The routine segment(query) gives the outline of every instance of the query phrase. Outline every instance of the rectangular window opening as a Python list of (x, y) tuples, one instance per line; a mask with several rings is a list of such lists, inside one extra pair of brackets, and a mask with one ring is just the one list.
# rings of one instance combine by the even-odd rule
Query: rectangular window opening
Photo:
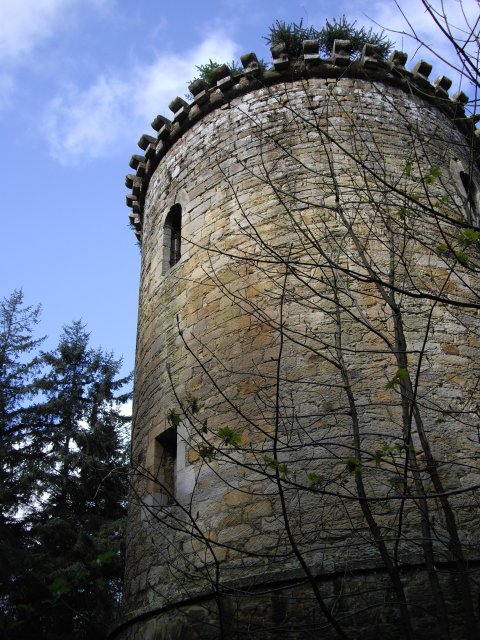
[(172, 504), (174, 501), (176, 485), (177, 440), (176, 427), (170, 427), (155, 438), (154, 445), (154, 455), (151, 485), (150, 489), (152, 493), (161, 494), (163, 504)]

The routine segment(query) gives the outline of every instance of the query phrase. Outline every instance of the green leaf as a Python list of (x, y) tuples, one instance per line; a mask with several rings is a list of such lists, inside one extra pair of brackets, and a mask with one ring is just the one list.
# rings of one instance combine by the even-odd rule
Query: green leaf
[(346, 470), (351, 474), (355, 473), (359, 473), (362, 471), (362, 467), (361, 462), (358, 458), (353, 457), (346, 460)]
[(447, 244), (445, 243), (439, 243), (436, 248), (436, 251), (437, 255), (441, 256), (446, 252), (447, 252), (449, 248)]
[(287, 465), (284, 463), (280, 463), (278, 466), (278, 470), (280, 475), (284, 477), (285, 477), (289, 474), (289, 470)]
[(54, 580), (52, 584), (48, 587), (56, 599), (70, 592), (72, 588), (68, 584), (64, 578), (59, 577)]
[(376, 467), (379, 467), (381, 463), (384, 453), (383, 449), (381, 450), (377, 450), (373, 456), (371, 460), (375, 462)]
[(278, 472), (281, 476), (286, 477), (289, 473), (288, 467), (285, 463), (281, 463), (277, 460), (266, 455), (265, 454), (264, 460), (269, 468), (273, 470)]
[(215, 455), (215, 450), (213, 446), (203, 445), (201, 446), (200, 446), (198, 451), (200, 456), (204, 459), (209, 461), (211, 463)]
[(168, 411), (167, 418), (168, 422), (174, 427), (178, 427), (180, 423), (180, 416), (176, 411), (176, 410), (172, 408)]
[(80, 563), (76, 563), (73, 567), (76, 581), (80, 582), (84, 582), (86, 579), (90, 577), (90, 573), (88, 569), (82, 564)]
[(323, 482), (323, 477), (314, 472), (310, 472), (307, 476), (309, 482), (312, 487), (312, 488), (316, 488), (322, 484)]
[(110, 564), (114, 556), (115, 556), (115, 552), (111, 550), (110, 550), (101, 554), (96, 558), (89, 563), (93, 567), (99, 567), (108, 564)]
[(331, 21), (327, 20), (321, 31), (312, 26), (304, 26), (302, 18), (298, 23), (287, 23), (282, 20), (278, 20), (270, 27), (268, 35), (263, 37), (270, 46), (281, 43), (285, 45), (287, 53), (293, 59), (303, 57), (303, 40), (318, 40), (320, 51), (329, 57), (332, 52), (334, 40), (350, 40), (353, 59), (360, 57), (364, 44), (369, 43), (377, 45), (377, 51), (380, 59), (385, 59), (393, 46), (393, 42), (389, 41), (383, 31), (375, 32), (371, 27), (368, 31), (363, 27), (356, 27), (356, 21), (349, 22), (344, 15)]
[(228, 427), (223, 427), (218, 430), (218, 436), (223, 440), (225, 444), (235, 447), (239, 445), (241, 441), (241, 437), (239, 433), (235, 431)]
[(189, 401), (190, 407), (192, 414), (195, 414), (199, 412), (200, 411), (199, 402), (197, 398), (196, 397), (192, 397)]
[(465, 249), (477, 242), (480, 238), (480, 232), (477, 231), (471, 228), (466, 228), (468, 229), (463, 229), (459, 236), (458, 240), (462, 249)]
[(313, 27), (303, 27), (303, 19), (300, 19), (299, 23), (287, 23), (282, 20), (278, 20), (270, 26), (269, 35), (263, 37), (269, 45), (284, 44), (288, 55), (292, 58), (298, 58), (302, 56), (303, 52), (303, 41), (306, 40), (318, 39), (320, 33)]
[(404, 174), (406, 177), (410, 177), (412, 172), (413, 166), (413, 165), (412, 161), (408, 161), (405, 166), (404, 170)]
[(385, 443), (382, 447), (377, 453), (380, 453), (382, 456), (388, 453), (400, 453), (408, 448), (405, 444), (396, 443), (392, 445)]
[(458, 261), (463, 265), (465, 266), (468, 265), (468, 257), (464, 251), (455, 251), (455, 256)]
[(388, 479), (388, 483), (392, 489), (398, 490), (401, 485), (403, 482), (403, 478), (400, 476), (393, 476)]
[[(198, 73), (194, 79), (200, 79), (204, 81), (208, 86), (214, 86), (214, 75), (217, 68), (224, 64), (210, 59), (207, 63), (199, 65), (195, 67)], [(227, 64), (233, 76), (240, 74), (243, 70), (243, 67), (239, 66), (237, 62), (234, 60)]]
[(387, 389), (391, 389), (395, 387), (402, 379), (406, 379), (408, 376), (408, 370), (405, 368), (399, 368), (393, 378), (386, 384), (385, 388)]
[(425, 184), (427, 184), (432, 185), (440, 175), (440, 169), (438, 166), (434, 165), (430, 168), (430, 173), (426, 174), (423, 179)]

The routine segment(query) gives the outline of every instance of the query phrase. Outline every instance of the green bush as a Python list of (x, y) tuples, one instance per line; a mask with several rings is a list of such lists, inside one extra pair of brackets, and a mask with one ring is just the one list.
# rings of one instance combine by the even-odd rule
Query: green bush
[(343, 15), (340, 19), (334, 18), (332, 22), (326, 20), (325, 26), (319, 31), (314, 26), (304, 27), (302, 19), (298, 24), (277, 20), (270, 26), (268, 35), (263, 37), (270, 46), (281, 43), (285, 44), (288, 55), (292, 58), (300, 58), (303, 53), (303, 41), (318, 39), (320, 52), (328, 57), (332, 52), (334, 40), (350, 40), (352, 47), (352, 58), (355, 59), (359, 57), (365, 43), (370, 43), (378, 45), (381, 58), (385, 59), (394, 45), (383, 32), (374, 32), (372, 28), (367, 31), (364, 27), (356, 28), (356, 21), (350, 22)]
[[(215, 69), (219, 67), (223, 64), (210, 59), (206, 64), (195, 66), (198, 73), (193, 80), (201, 79), (209, 86), (214, 86), (214, 73)], [(240, 74), (244, 69), (235, 61), (231, 61), (230, 63), (226, 63), (229, 68), (233, 76)]]
[(263, 37), (270, 46), (282, 43), (286, 44), (286, 50), (289, 56), (293, 58), (298, 58), (303, 55), (303, 40), (311, 40), (319, 38), (319, 32), (312, 26), (307, 28), (303, 26), (303, 19), (298, 23), (286, 23), (285, 21), (277, 20), (270, 26), (268, 35)]
[(393, 47), (394, 43), (388, 39), (384, 32), (374, 32), (372, 28), (367, 31), (364, 27), (356, 28), (356, 21), (350, 22), (343, 15), (340, 19), (334, 18), (332, 23), (326, 20), (326, 24), (318, 33), (320, 51), (326, 55), (331, 55), (333, 47), (334, 40), (350, 40), (352, 47), (352, 58), (358, 58), (359, 57), (365, 44), (369, 43), (374, 44), (379, 46), (379, 52), (382, 59), (386, 58)]
[[(282, 20), (277, 20), (269, 27), (269, 34), (262, 38), (271, 46), (282, 43), (286, 44), (286, 51), (291, 59), (297, 59), (303, 56), (303, 40), (318, 40), (320, 53), (329, 57), (332, 52), (334, 40), (350, 40), (352, 48), (352, 60), (360, 57), (364, 44), (369, 43), (378, 45), (380, 57), (385, 59), (393, 47), (393, 42), (389, 40), (383, 31), (375, 32), (371, 27), (368, 31), (364, 27), (356, 28), (356, 21), (350, 22), (343, 16), (339, 18), (333, 18), (332, 22), (326, 20), (324, 28), (318, 30), (314, 26), (304, 27), (302, 18), (298, 23), (287, 23)], [(223, 64), (210, 59), (207, 63), (196, 66), (197, 74), (193, 80), (201, 79), (211, 88), (214, 84), (214, 70)], [(242, 67), (235, 60), (227, 64), (233, 76), (238, 75), (243, 72)], [(264, 60), (259, 60), (259, 64), (263, 72), (268, 68)], [(191, 98), (191, 94), (187, 94), (187, 98)]]

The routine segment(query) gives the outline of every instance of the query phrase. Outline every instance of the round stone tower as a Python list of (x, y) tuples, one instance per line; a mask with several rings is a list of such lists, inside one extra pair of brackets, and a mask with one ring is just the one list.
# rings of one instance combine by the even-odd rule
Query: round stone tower
[(420, 61), (411, 72), (405, 70), (406, 55), (396, 51), (387, 62), (380, 60), (374, 45), (366, 45), (359, 59), (351, 61), (348, 41), (336, 41), (330, 59), (321, 59), (316, 41), (305, 41), (303, 59), (289, 60), (283, 45), (272, 47), (273, 67), (265, 72), (253, 53), (242, 57), (244, 72), (234, 77), (226, 66), (217, 68), (213, 88), (193, 81), (190, 104), (178, 97), (171, 103), (172, 121), (158, 115), (152, 124), (158, 135), (139, 139), (144, 155), (131, 158), (136, 174), (128, 176), (130, 219), (143, 249), (135, 382), (132, 476), (123, 616), (111, 638), (144, 639), (456, 638), (477, 638), (479, 534), (478, 492), (479, 266), (479, 180), (475, 160), (475, 127), (464, 111), (465, 94), (447, 95), (451, 83), (445, 76), (429, 83), (430, 65)]

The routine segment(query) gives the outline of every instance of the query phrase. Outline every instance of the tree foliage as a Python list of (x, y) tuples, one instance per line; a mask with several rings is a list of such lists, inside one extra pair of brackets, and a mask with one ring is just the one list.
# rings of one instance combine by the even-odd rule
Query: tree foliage
[[(215, 70), (223, 64), (210, 59), (207, 63), (199, 65), (195, 67), (198, 73), (193, 80), (199, 79), (203, 81), (209, 86), (214, 86), (214, 78)], [(242, 67), (234, 60), (226, 64), (230, 70), (233, 75), (237, 75), (243, 71)]]
[(23, 560), (23, 552), (19, 544), (24, 531), (18, 512), (26, 506), (30, 499), (31, 487), (25, 459), (25, 444), (28, 436), (26, 422), (26, 408), (34, 393), (34, 377), (39, 369), (39, 359), (35, 354), (43, 339), (34, 337), (35, 328), (39, 320), (40, 307), (24, 306), (22, 290), (16, 290), (9, 297), (2, 300), (0, 304), (0, 505), (0, 592), (1, 596), (0, 613), (1, 619), (0, 626), (8, 624), (7, 618), (10, 612), (8, 601), (12, 590), (16, 588), (15, 574)]
[(314, 26), (304, 27), (302, 19), (297, 23), (288, 23), (282, 20), (276, 20), (269, 28), (269, 34), (263, 38), (270, 46), (283, 43), (285, 44), (287, 53), (293, 58), (300, 58), (303, 54), (303, 40), (314, 40), (319, 38), (319, 32)]
[(1, 407), (15, 437), (3, 441), (5, 452), (2, 472), (7, 481), (5, 486), (12, 487), (10, 500), (2, 508), (2, 538), (0, 550), (2, 560), (1, 621), (2, 637), (55, 639), (104, 637), (120, 598), (123, 569), (123, 536), (127, 485), (126, 428), (129, 419), (121, 414), (121, 407), (129, 395), (120, 392), (130, 378), (118, 378), (121, 362), (111, 354), (89, 347), (89, 335), (81, 321), (65, 327), (55, 350), (38, 354), (28, 363), (20, 359), (41, 344), (32, 337), (39, 309), (23, 308), (21, 295), (16, 292), (3, 304), (2, 311), (4, 320), (2, 339), (5, 366), (2, 370)]
[[(353, 59), (359, 57), (365, 44), (368, 43), (378, 45), (380, 58), (385, 59), (393, 46), (393, 42), (389, 40), (384, 31), (376, 32), (373, 28), (357, 27), (356, 21), (350, 22), (344, 15), (339, 18), (333, 18), (332, 23), (327, 19), (323, 27), (318, 29), (312, 25), (305, 27), (302, 19), (297, 23), (288, 23), (283, 20), (276, 20), (269, 28), (269, 33), (262, 38), (271, 46), (281, 43), (285, 44), (288, 55), (293, 59), (297, 59), (303, 57), (303, 40), (319, 40), (319, 51), (329, 57), (332, 53), (334, 40), (350, 40)], [(206, 63), (196, 66), (197, 74), (193, 80), (202, 79), (210, 88), (214, 83), (215, 70), (223, 64), (211, 59)], [(233, 75), (237, 75), (243, 71), (242, 67), (234, 60), (226, 64)], [(259, 60), (259, 65), (262, 70), (266, 71), (267, 65), (263, 60)]]
[(270, 26), (268, 35), (263, 37), (269, 45), (284, 43), (288, 54), (293, 58), (300, 58), (303, 54), (303, 40), (318, 40), (320, 52), (328, 56), (332, 54), (334, 40), (350, 40), (353, 58), (360, 56), (364, 45), (368, 43), (378, 45), (380, 55), (384, 60), (394, 45), (383, 31), (377, 32), (372, 28), (356, 27), (356, 21), (350, 22), (344, 15), (339, 18), (333, 18), (332, 23), (327, 19), (323, 27), (319, 30), (313, 26), (305, 27), (302, 18), (298, 23), (287, 23), (281, 20), (277, 20)]
[(34, 376), (39, 367), (39, 358), (34, 354), (44, 339), (34, 339), (34, 330), (39, 321), (40, 307), (24, 306), (22, 290), (13, 292), (9, 297), (2, 300), (0, 306), (0, 471), (0, 491), (4, 517), (8, 517), (17, 509), (20, 502), (26, 499), (19, 475), (26, 435), (25, 414), (26, 404), (34, 393)]

